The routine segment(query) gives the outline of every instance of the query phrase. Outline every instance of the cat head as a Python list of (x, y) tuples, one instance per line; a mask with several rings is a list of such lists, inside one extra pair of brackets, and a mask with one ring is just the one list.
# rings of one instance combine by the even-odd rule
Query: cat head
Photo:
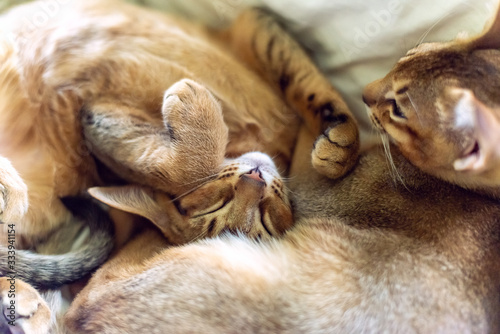
[(119, 187), (98, 187), (89, 189), (89, 193), (95, 198), (112, 207), (148, 218), (161, 230), (171, 243), (180, 244), (205, 236), (212, 237), (224, 231), (239, 232), (254, 238), (264, 239), (281, 235), (293, 224), (292, 208), (286, 190), (273, 162), (267, 155), (257, 152), (252, 152), (235, 159), (228, 159), (224, 167), (215, 177), (193, 190), (177, 198), (172, 198), (166, 193), (141, 186), (131, 185)]
[(385, 77), (366, 86), (363, 95), (363, 100), (369, 108), (369, 114), (375, 126), (390, 137), (409, 161), (426, 172), (455, 183), (470, 186), (491, 185), (491, 180), (497, 178), (496, 185), (500, 185), (500, 172), (495, 172), (495, 166), (500, 164), (500, 51), (496, 50), (500, 47), (500, 21), (498, 12), (493, 21), (481, 35), (471, 38), (460, 36), (453, 41), (444, 43), (424, 43), (408, 52)]

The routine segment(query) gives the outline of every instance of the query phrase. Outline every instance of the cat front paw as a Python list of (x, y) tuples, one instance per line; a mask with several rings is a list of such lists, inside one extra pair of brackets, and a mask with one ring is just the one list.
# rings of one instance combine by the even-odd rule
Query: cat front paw
[[(224, 160), (229, 133), (222, 114), (222, 106), (207, 88), (190, 79), (184, 79), (175, 83), (165, 92), (162, 109), (163, 119), (166, 136), (170, 138), (173, 155), (175, 159), (175, 171), (170, 171), (169, 176), (172, 183), (194, 186), (200, 180), (216, 172)], [(177, 191), (181, 189), (187, 190), (183, 185)], [(173, 163), (172, 158), (169, 163)]]
[(227, 132), (227, 128), (224, 122), (222, 114), (222, 108), (220, 104), (208, 89), (195, 81), (188, 79), (182, 79), (174, 84), (165, 92), (163, 101), (162, 112), (168, 130), (173, 139), (183, 139), (176, 136), (180, 133), (199, 131), (205, 132), (208, 128), (213, 133), (219, 130), (223, 132)]
[(9, 277), (0, 277), (0, 303), (2, 314), (0, 314), (0, 333), (21, 334), (40, 334), (49, 332), (51, 320), (51, 316), (49, 308), (38, 292), (34, 288), (18, 279), (13, 279)]
[(330, 121), (330, 126), (318, 137), (314, 145), (311, 159), (313, 167), (321, 174), (333, 179), (339, 178), (343, 176), (353, 168), (357, 161), (359, 153), (359, 139), (358, 128), (356, 122), (348, 116), (341, 116), (339, 120)]
[(11, 164), (10, 161), (5, 158), (0, 157), (0, 222), (7, 223), (14, 223), (20, 220), (26, 212), (28, 208), (28, 194), (26, 185), (17, 172)]

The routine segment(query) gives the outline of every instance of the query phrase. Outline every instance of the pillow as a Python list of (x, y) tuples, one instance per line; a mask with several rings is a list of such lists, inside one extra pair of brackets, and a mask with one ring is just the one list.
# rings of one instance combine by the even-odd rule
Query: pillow
[(285, 18), (287, 27), (304, 46), (311, 51), (311, 56), (343, 96), (360, 123), (363, 135), (369, 135), (373, 132), (361, 98), (362, 90), (366, 84), (385, 75), (402, 55), (422, 41), (443, 41), (452, 39), (460, 32), (466, 31), (472, 34), (480, 32), (488, 19), (496, 10), (497, 0), (480, 1), (472, 0), (423, 0), (419, 1), (399, 0), (305, 0), (172, 0), (166, 2), (162, 0), (135, 0), (148, 6), (181, 14), (214, 26), (225, 24), (236, 16), (244, 7), (252, 5), (265, 6)]

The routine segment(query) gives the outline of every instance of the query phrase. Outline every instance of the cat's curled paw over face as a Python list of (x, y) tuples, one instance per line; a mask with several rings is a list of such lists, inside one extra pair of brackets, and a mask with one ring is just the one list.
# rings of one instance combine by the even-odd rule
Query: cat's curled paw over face
[(180, 244), (204, 237), (214, 237), (226, 231), (233, 233), (241, 233), (253, 238), (262, 239), (280, 236), (293, 225), (292, 207), (285, 188), (274, 163), (269, 156), (258, 152), (251, 152), (234, 159), (228, 159), (220, 172), (206, 179), (206, 181), (185, 194), (174, 196), (142, 186), (134, 186), (99, 188), (92, 188), (88, 191), (92, 196), (109, 205), (124, 211), (140, 215), (147, 218), (160, 228), (167, 239), (174, 244)]

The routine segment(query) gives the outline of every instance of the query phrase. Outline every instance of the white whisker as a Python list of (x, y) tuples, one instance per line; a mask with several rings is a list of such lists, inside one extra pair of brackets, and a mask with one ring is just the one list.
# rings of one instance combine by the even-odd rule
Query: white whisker
[(415, 111), (415, 115), (416, 114), (420, 124), (422, 125), (422, 123), (419, 112), (416, 105), (408, 93), (408, 91), (406, 94), (409, 100)]
[(383, 134), (384, 133), (379, 132), (381, 139), (382, 145), (383, 143), (384, 154), (387, 163), (390, 168), (389, 172), (390, 172), (392, 178), (395, 183), (396, 181), (394, 177), (393, 171), (391, 163), (392, 159), (389, 148), (388, 147), (388, 140), (387, 135)]
[(190, 183), (198, 182), (203, 180), (207, 180), (207, 181), (202, 183), (187, 191), (179, 195), (171, 200), (172, 202), (177, 200), (191, 193), (205, 185), (212, 181), (214, 177), (215, 177), (219, 174), (214, 174), (214, 175), (200, 179), (197, 181), (192, 182)]
[(299, 193), (297, 192), (292, 190), (288, 187), (285, 187), (284, 192), (287, 196), (295, 196)]
[(211, 175), (194, 180), (193, 181), (182, 184), (181, 186), (187, 186), (194, 183), (202, 182), (209, 179), (215, 178), (219, 173), (220, 172), (218, 172)]
[[(278, 168), (278, 165), (277, 167), (276, 165), (277, 169), (276, 167), (278, 173), (280, 176), (285, 173), (286, 170), (280, 170), (284, 168), (282, 167)], [(276, 154), (272, 157), (271, 158), (273, 161), (274, 163), (275, 159), (280, 155)]]
[(381, 134), (381, 137), (385, 154), (388, 164), (390, 168), (391, 177), (393, 180), (393, 182), (397, 184), (398, 180), (408, 191), (410, 191), (399, 173), (395, 164), (390, 150), (390, 146), (389, 139), (387, 135)]
[(206, 230), (202, 230), (198, 235), (192, 238), (189, 242), (193, 242), (194, 241), (199, 240), (206, 237), (207, 236), (207, 232)]
[(421, 44), (422, 44), (425, 39), (432, 30), (442, 21), (453, 13), (448, 13), (446, 14), (445, 14), (440, 18), (430, 27), (425, 31), (415, 46), (416, 47)]

